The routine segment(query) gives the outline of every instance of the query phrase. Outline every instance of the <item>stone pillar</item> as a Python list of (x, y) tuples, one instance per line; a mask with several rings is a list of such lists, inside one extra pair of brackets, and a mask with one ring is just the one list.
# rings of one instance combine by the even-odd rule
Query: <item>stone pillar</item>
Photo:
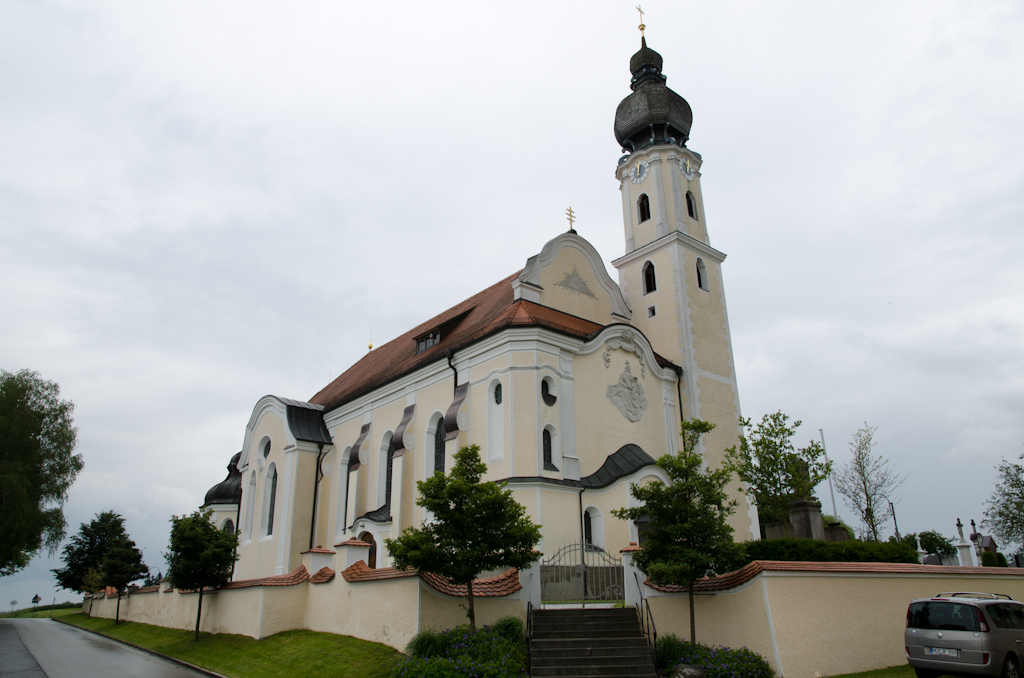
[(302, 552), (303, 560), (303, 564), (311, 575), (326, 567), (333, 569), (335, 551), (323, 548), (319, 547)]
[(356, 539), (351, 539), (334, 545), (338, 552), (338, 557), (337, 561), (339, 570), (346, 569), (357, 562), (361, 561), (367, 563), (371, 546), (367, 543)]
[(624, 603), (627, 608), (632, 607), (639, 604), (641, 599), (641, 588), (647, 576), (633, 565), (633, 553), (639, 549), (638, 545), (634, 542), (630, 542), (630, 545), (620, 551), (623, 563), (624, 583)]
[(519, 569), (519, 577), (521, 588), (521, 597), (524, 611), (526, 610), (528, 603), (532, 603), (534, 609), (541, 609), (542, 605), (541, 590), (541, 556), (539, 553), (537, 558), (528, 569)]
[(790, 520), (793, 536), (798, 538), (811, 539), (825, 541), (825, 530), (823, 520), (821, 516), (821, 503), (811, 500), (800, 500), (789, 503)]
[(961, 543), (957, 545), (957, 547), (959, 553), (960, 565), (964, 567), (976, 566), (971, 555), (972, 548), (970, 543)]

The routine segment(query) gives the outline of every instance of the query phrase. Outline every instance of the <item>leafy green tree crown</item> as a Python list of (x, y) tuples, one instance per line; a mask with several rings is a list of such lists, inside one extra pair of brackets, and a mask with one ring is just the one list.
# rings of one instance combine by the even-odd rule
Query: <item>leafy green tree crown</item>
[(117, 541), (108, 551), (102, 563), (100, 571), (103, 584), (114, 588), (119, 593), (123, 595), (129, 584), (143, 577), (148, 574), (149, 569), (143, 562), (143, 556), (134, 541), (126, 537)]
[(738, 502), (728, 499), (725, 489), (732, 476), (730, 467), (715, 469), (707, 468), (697, 450), (702, 436), (714, 428), (714, 424), (698, 419), (683, 421), (681, 428), (682, 448), (677, 454), (663, 456), (655, 463), (670, 477), (670, 484), (657, 480), (641, 485), (631, 482), (630, 493), (642, 506), (614, 510), (612, 515), (625, 520), (648, 519), (645, 542), (633, 556), (633, 561), (656, 584), (675, 584), (689, 587), (701, 577), (728, 572), (743, 555), (732, 539), (733, 529), (726, 521), (735, 510)]
[(430, 512), (433, 518), (418, 528), (408, 528), (395, 540), (386, 539), (385, 544), (397, 569), (413, 567), (443, 576), (457, 584), (468, 584), (481, 572), (507, 567), (528, 568), (536, 558), (535, 548), (540, 539), (540, 528), (530, 520), (524, 507), (514, 500), (510, 490), (494, 482), (480, 482), (487, 468), (480, 458), (478, 445), (460, 448), (454, 457), (454, 465), (450, 474), (436, 473), (426, 480), (416, 482), (419, 494), (416, 504)]
[(206, 509), (187, 516), (172, 516), (168, 553), (164, 554), (167, 562), (167, 577), (176, 588), (190, 590), (200, 590), (206, 587), (216, 588), (230, 581), (236, 556), (238, 533), (220, 531), (211, 521), (212, 509)]
[(59, 386), (54, 382), (43, 380), (38, 373), (27, 370), (11, 373), (0, 370), (0, 536), (0, 576), (9, 575), (26, 566), (34, 555), (45, 545), (51, 557), (56, 553), (65, 535), (66, 522), (62, 510), (69, 488), (84, 465), (82, 455), (73, 453), (77, 442), (77, 430), (73, 424), (74, 403), (59, 399)]
[[(124, 526), (124, 517), (113, 511), (105, 511), (96, 515), (88, 524), (82, 523), (79, 530), (64, 547), (62, 555), (64, 567), (52, 570), (59, 585), (63, 588), (84, 593), (99, 591), (102, 587), (101, 565), (108, 552), (118, 543), (129, 538)], [(86, 581), (90, 571), (94, 571), (94, 575), (100, 578)]]
[[(790, 424), (788, 416), (780, 411), (765, 415), (750, 431), (748, 436), (740, 435), (740, 445), (726, 449), (728, 459), (740, 479), (748, 485), (746, 491), (756, 504), (762, 525), (771, 522), (789, 522), (789, 503), (795, 500), (813, 498), (813, 488), (831, 473), (831, 462), (824, 461), (824, 451), (820, 443), (811, 440), (804, 448), (796, 449), (792, 440), (802, 422), (798, 420)], [(740, 418), (740, 425), (746, 428), (751, 426), (750, 418)]]
[(920, 546), (925, 552), (942, 557), (951, 557), (957, 554), (956, 548), (951, 540), (947, 538), (935, 531), (922, 531), (917, 535)]
[[(1024, 465), (1003, 459), (996, 469), (998, 473), (998, 480), (992, 495), (986, 503), (985, 518), (981, 524), (988, 529), (1002, 542), (1007, 545), (1016, 544), (1020, 548), (1024, 543), (1024, 481)], [(1024, 454), (1019, 458), (1024, 462)]]

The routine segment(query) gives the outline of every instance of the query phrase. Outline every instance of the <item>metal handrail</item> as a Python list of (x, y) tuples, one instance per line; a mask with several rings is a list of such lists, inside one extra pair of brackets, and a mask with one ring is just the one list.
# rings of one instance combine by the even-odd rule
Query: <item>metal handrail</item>
[(640, 602), (636, 606), (642, 632), (647, 640), (655, 666), (657, 666), (657, 633), (649, 603), (643, 594), (642, 587), (634, 570), (634, 578), (636, 582), (640, 598)]
[(533, 624), (532, 586), (533, 573), (531, 572), (529, 576), (529, 586), (527, 610), (527, 617), (525, 638), (527, 654), (527, 673), (532, 676), (532, 646)]

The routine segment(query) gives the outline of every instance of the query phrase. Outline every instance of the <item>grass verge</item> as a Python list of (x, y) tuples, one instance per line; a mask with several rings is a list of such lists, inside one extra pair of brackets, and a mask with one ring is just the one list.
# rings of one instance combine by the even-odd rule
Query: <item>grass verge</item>
[(237, 678), (306, 678), (312, 675), (328, 678), (385, 678), (402, 655), (388, 646), (345, 636), (301, 630), (284, 632), (261, 640), (239, 635), (201, 633), (199, 642), (193, 641), (194, 632), (123, 621), (115, 627), (113, 620), (89, 617), (80, 613), (63, 617), (61, 621), (104, 634), (169, 656), (212, 671)]
[(36, 610), (28, 609), (0, 614), (0, 618), (50, 618), (52, 613), (52, 618), (57, 618), (73, 614), (80, 613), (81, 607), (79, 604), (74, 607), (68, 608), (56, 608), (51, 611), (50, 609), (42, 610)]
[(833, 678), (916, 678), (915, 671), (907, 664), (888, 668), (853, 674), (844, 674)]

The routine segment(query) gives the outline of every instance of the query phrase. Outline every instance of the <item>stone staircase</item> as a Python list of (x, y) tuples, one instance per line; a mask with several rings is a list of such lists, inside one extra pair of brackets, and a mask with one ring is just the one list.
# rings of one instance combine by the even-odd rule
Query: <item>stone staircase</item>
[(532, 675), (536, 678), (548, 677), (571, 678), (581, 677), (626, 678), (655, 678), (656, 672), (647, 641), (642, 632), (635, 608), (612, 609), (573, 609), (535, 610), (533, 614)]

